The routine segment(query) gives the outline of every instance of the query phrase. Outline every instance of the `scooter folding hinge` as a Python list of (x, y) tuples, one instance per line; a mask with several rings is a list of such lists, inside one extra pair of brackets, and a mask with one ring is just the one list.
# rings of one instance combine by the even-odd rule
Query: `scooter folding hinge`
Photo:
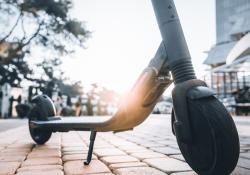
[(170, 78), (170, 74), (166, 75), (158, 75), (158, 76), (154, 78), (154, 82), (151, 89), (148, 91), (144, 98), (142, 106), (143, 105), (145, 107), (150, 106), (156, 102), (163, 93), (168, 86), (172, 83), (172, 80)]
[(149, 65), (147, 66), (153, 68), (157, 73), (157, 75), (167, 75), (169, 74), (169, 70), (167, 64), (168, 57), (167, 54), (165, 46), (163, 41), (162, 41), (159, 46), (155, 55), (150, 61)]

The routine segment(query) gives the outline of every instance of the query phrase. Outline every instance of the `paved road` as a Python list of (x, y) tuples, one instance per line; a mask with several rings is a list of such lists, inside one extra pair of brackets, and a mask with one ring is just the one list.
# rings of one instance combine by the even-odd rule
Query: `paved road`
[(0, 119), (0, 132), (5, 131), (9, 129), (16, 128), (20, 126), (25, 125), (27, 124), (27, 120), (25, 119)]
[[(85, 174), (98, 175), (113, 175), (111, 174), (121, 175), (196, 175), (184, 160), (176, 143), (175, 137), (171, 134), (170, 121), (170, 116), (157, 116), (153, 115), (141, 125), (132, 131), (123, 132), (114, 134), (110, 132), (106, 133), (98, 133), (94, 149), (93, 160), (89, 166), (84, 166), (82, 162), (86, 159), (89, 141), (89, 132), (78, 132), (74, 131), (66, 133), (57, 133), (53, 134), (50, 140), (44, 145), (39, 146), (34, 144), (29, 135), (27, 125), (24, 125), (18, 128), (5, 131), (0, 133), (0, 175), (56, 175), (81, 175)], [(240, 136), (241, 144), (241, 152), (240, 159), (233, 175), (250, 175), (250, 126), (249, 124), (250, 118), (235, 118)]]

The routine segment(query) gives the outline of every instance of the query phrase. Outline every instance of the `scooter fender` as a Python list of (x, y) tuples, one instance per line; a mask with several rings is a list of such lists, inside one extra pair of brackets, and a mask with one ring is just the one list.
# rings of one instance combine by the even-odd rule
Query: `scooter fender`
[(192, 133), (189, 120), (193, 116), (189, 116), (188, 111), (187, 98), (193, 99), (197, 99), (204, 98), (215, 95), (215, 93), (207, 87), (206, 83), (200, 80), (194, 79), (180, 83), (176, 84), (176, 85), (172, 92), (173, 104), (174, 115), (175, 117), (173, 122), (172, 123), (173, 130), (179, 140), (185, 143), (192, 143)]
[(56, 115), (56, 112), (55, 107), (52, 101), (48, 96), (44, 95), (38, 95), (34, 97), (33, 98), (31, 102), (32, 104), (33, 102), (33, 106), (30, 112), (29, 111), (28, 117), (31, 121), (32, 120), (47, 121), (49, 117), (52, 117)]
[(188, 98), (193, 100), (205, 98), (216, 95), (215, 91), (214, 91), (211, 89), (207, 87), (201, 86), (196, 86), (198, 87), (194, 87), (189, 90), (187, 94), (187, 96)]

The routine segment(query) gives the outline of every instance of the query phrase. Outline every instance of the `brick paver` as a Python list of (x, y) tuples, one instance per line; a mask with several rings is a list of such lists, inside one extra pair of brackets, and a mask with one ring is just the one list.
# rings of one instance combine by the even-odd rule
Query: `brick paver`
[(0, 175), (10, 175), (14, 174), (17, 169), (20, 165), (22, 163), (18, 162), (0, 162)]
[(29, 158), (22, 163), (22, 166), (26, 166), (41, 165), (62, 165), (62, 161), (61, 158), (55, 157), (43, 157), (39, 158)]
[[(82, 160), (82, 161), (86, 160), (87, 156), (87, 154), (83, 154), (79, 153), (81, 154), (77, 154), (73, 153), (75, 154), (67, 154), (62, 157), (63, 162), (77, 160)], [(92, 159), (97, 159), (97, 156), (96, 155), (92, 155)]]
[(115, 175), (112, 173), (98, 173), (96, 174), (90, 174), (93, 175)]
[(177, 154), (179, 155), (170, 155), (169, 157), (177, 159), (183, 161), (185, 161), (184, 156), (183, 158), (182, 154)]
[(118, 169), (114, 171), (116, 173), (114, 174), (121, 175), (164, 175), (166, 174), (154, 168), (148, 167), (133, 167), (131, 168), (124, 168)]
[(119, 163), (131, 162), (135, 162), (139, 161), (137, 158), (127, 155), (123, 156), (109, 156), (101, 158), (101, 161), (105, 162), (103, 163), (110, 165), (108, 164)]
[(115, 148), (98, 148), (94, 150), (94, 152), (98, 157), (111, 156), (116, 156), (125, 155), (127, 154), (119, 149)]
[(126, 163), (115, 163), (110, 165), (109, 168), (111, 168), (111, 170), (113, 170), (121, 168), (137, 167), (147, 167), (148, 165), (146, 163), (142, 162), (128, 162)]
[(233, 175), (249, 175), (250, 170), (248, 169), (243, 168), (239, 167), (236, 167), (235, 171), (234, 171)]
[(52, 157), (61, 157), (61, 150), (59, 149), (49, 149), (45, 150), (41, 149), (36, 150), (38, 149), (33, 149), (33, 151), (29, 154), (27, 158), (37, 158)]
[(168, 155), (179, 154), (180, 154), (180, 150), (170, 147), (166, 146), (164, 147), (160, 146), (162, 147), (153, 147), (149, 148), (157, 152)]
[[(170, 116), (151, 116), (151, 118), (138, 127), (131, 131), (122, 132), (114, 134), (111, 132), (97, 134), (94, 150), (93, 159), (89, 166), (85, 166), (82, 162), (86, 160), (88, 149), (90, 132), (73, 131), (66, 133), (54, 133), (49, 141), (43, 145), (36, 145), (32, 140), (29, 135), (27, 126), (24, 126), (6, 131), (0, 133), (0, 175), (81, 175), (85, 174), (98, 175), (161, 175), (165, 174), (178, 175), (197, 175), (188, 165), (181, 154), (175, 139), (171, 132), (170, 123)], [(242, 125), (238, 124), (236, 119), (237, 128), (239, 132), (241, 150), (240, 159), (233, 175), (250, 175), (250, 125)], [(250, 118), (240, 118), (241, 122), (245, 120), (250, 121)]]
[(161, 171), (172, 173), (172, 172), (185, 171), (191, 170), (187, 163), (180, 161), (172, 158), (166, 157), (168, 158), (157, 158), (149, 159), (145, 159), (144, 162), (149, 164), (150, 166), (155, 167), (158, 169), (163, 170)]
[(105, 164), (98, 160), (92, 160), (91, 164), (85, 167), (82, 161), (67, 161), (64, 165), (64, 170), (66, 175), (80, 175), (85, 174), (102, 173), (109, 173), (110, 171), (108, 167)]
[(250, 159), (240, 158), (238, 162), (238, 166), (245, 168), (250, 169)]
[(8, 155), (8, 156), (3, 154), (3, 155), (0, 156), (0, 162), (21, 162), (27, 157), (24, 155)]
[(140, 160), (142, 160), (150, 158), (161, 158), (166, 157), (166, 155), (159, 153), (151, 151), (147, 151), (147, 152), (132, 153), (131, 156), (138, 158)]
[(195, 172), (191, 171), (189, 172), (183, 172), (173, 173), (170, 175), (197, 175)]
[(25, 171), (19, 172), (15, 175), (64, 175), (64, 172), (62, 170), (58, 170), (54, 169), (56, 170), (46, 170), (40, 171), (41, 170), (34, 171), (36, 170), (32, 171)]
[(18, 169), (17, 172), (30, 171), (38, 171), (40, 172), (44, 171), (57, 170), (63, 170), (63, 166), (61, 165), (36, 165), (32, 166), (25, 166)]

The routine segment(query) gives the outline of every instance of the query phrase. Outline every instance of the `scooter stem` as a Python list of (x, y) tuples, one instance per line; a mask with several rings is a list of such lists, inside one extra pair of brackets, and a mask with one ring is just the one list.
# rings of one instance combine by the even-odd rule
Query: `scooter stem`
[(166, 50), (168, 56), (167, 63), (169, 68), (172, 73), (173, 78), (175, 83), (179, 83), (196, 78), (193, 67), (191, 62), (191, 58), (186, 41), (184, 35), (180, 22), (173, 0), (152, 0), (154, 10), (157, 20), (161, 34)]
[(212, 91), (206, 87), (206, 83), (200, 80), (196, 79), (195, 73), (192, 65), (191, 58), (178, 15), (175, 5), (173, 0), (152, 0), (154, 10), (161, 34), (167, 57), (166, 63), (166, 67), (171, 71), (175, 86), (172, 92), (174, 115), (172, 123), (176, 135), (179, 140), (184, 143), (193, 143), (192, 132), (190, 122), (191, 116), (189, 116), (189, 111), (188, 107), (187, 98), (193, 98), (197, 99), (201, 98), (205, 98), (215, 95)]

